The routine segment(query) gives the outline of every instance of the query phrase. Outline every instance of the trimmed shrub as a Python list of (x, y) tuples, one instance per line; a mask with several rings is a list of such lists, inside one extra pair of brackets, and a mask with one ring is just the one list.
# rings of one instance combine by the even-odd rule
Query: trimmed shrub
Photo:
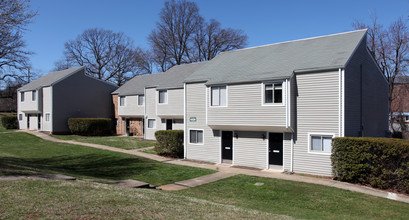
[(182, 158), (183, 156), (184, 151), (183, 138), (184, 134), (183, 130), (160, 130), (155, 132), (155, 137), (157, 141), (154, 148), (155, 152), (159, 155), (177, 158)]
[(2, 126), (6, 129), (18, 129), (18, 120), (16, 115), (5, 115), (7, 116), (2, 116), (1, 118), (1, 122)]
[(377, 188), (394, 190), (400, 192), (409, 193), (409, 141), (407, 140), (388, 138), (357, 138), (345, 137), (343, 138), (334, 138), (332, 144), (332, 154), (331, 156), (333, 171), (335, 175), (339, 180), (354, 183), (358, 183), (371, 186)]
[(68, 125), (71, 132), (72, 133), (77, 135), (90, 136), (96, 136), (111, 135), (112, 133), (112, 120), (108, 118), (70, 118), (68, 121)]

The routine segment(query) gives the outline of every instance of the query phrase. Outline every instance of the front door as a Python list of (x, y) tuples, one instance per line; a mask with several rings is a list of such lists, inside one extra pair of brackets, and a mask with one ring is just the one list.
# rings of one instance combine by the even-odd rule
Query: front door
[(281, 133), (269, 133), (269, 164), (272, 165), (277, 165), (282, 166), (283, 164), (283, 134)]
[(166, 130), (172, 130), (172, 126), (173, 120), (171, 119), (167, 119), (166, 122)]
[(39, 132), (41, 129), (41, 114), (39, 114), (37, 116), (38, 128)]
[(31, 115), (27, 114), (27, 128), (29, 131), (30, 127), (30, 116)]
[(231, 131), (222, 131), (222, 162), (229, 163), (231, 163), (232, 159), (233, 145), (233, 132)]

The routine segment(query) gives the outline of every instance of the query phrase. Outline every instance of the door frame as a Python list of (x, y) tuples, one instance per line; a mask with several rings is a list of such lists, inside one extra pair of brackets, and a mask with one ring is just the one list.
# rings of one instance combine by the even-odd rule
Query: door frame
[[(283, 132), (266, 132), (267, 141), (266, 148), (266, 160), (267, 164), (266, 169), (269, 170), (275, 170), (284, 171), (285, 159), (285, 151), (284, 138), (285, 133)], [(272, 169), (270, 168), (269, 153), (269, 146), (270, 142), (269, 135), (271, 133), (282, 133), (282, 137), (283, 139), (282, 144), (283, 142), (283, 148), (282, 152), (283, 156), (282, 162), (283, 164), (281, 169)], [(272, 165), (275, 166), (279, 167), (279, 165)]]
[(219, 146), (220, 152), (220, 163), (223, 163), (223, 131), (228, 132), (232, 132), (232, 161), (231, 165), (234, 165), (234, 148), (235, 150), (234, 143), (234, 138), (235, 132), (232, 130), (220, 130), (220, 148)]

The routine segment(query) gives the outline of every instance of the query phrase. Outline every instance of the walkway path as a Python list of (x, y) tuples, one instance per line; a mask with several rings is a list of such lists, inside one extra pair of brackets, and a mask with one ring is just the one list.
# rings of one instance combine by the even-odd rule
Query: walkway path
[(217, 173), (171, 184), (160, 187), (165, 190), (176, 190), (176, 188), (180, 189), (196, 186), (232, 176), (238, 174), (242, 174), (252, 176), (281, 179), (286, 180), (309, 183), (329, 186), (366, 194), (395, 200), (409, 203), (409, 196), (393, 193), (372, 188), (343, 182), (335, 181), (330, 179), (315, 177), (285, 174), (279, 171), (263, 170), (259, 170), (240, 168), (228, 165), (220, 164), (200, 163), (186, 160), (174, 159), (159, 156), (138, 151), (139, 150), (126, 150), (102, 145), (65, 140), (62, 140), (55, 138), (43, 133), (32, 131), (25, 131), (35, 135), (43, 139), (56, 142), (73, 144), (91, 147), (106, 150), (124, 153), (147, 158), (157, 161), (171, 164), (209, 169), (220, 171)]

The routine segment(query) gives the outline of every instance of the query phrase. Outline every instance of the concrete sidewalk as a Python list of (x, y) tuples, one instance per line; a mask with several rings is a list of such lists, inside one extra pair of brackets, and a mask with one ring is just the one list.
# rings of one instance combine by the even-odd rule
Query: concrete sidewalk
[(273, 178), (293, 181), (324, 185), (361, 193), (399, 201), (409, 203), (409, 196), (401, 194), (397, 194), (368, 187), (343, 182), (335, 181), (330, 179), (315, 177), (285, 174), (279, 171), (263, 170), (259, 170), (240, 168), (228, 165), (218, 164), (203, 163), (177, 159), (172, 159), (142, 152), (135, 150), (127, 150), (101, 145), (73, 141), (61, 140), (40, 132), (32, 131), (24, 131), (37, 136), (43, 139), (56, 142), (80, 145), (106, 150), (124, 153), (147, 158), (153, 160), (171, 164), (216, 170), (220, 172), (213, 174), (189, 180), (182, 181), (174, 184), (183, 187), (189, 187), (189, 184), (193, 185), (195, 181), (203, 184), (208, 182), (205, 178), (209, 177), (209, 182), (212, 179), (216, 181), (220, 179), (239, 174), (269, 178)]

